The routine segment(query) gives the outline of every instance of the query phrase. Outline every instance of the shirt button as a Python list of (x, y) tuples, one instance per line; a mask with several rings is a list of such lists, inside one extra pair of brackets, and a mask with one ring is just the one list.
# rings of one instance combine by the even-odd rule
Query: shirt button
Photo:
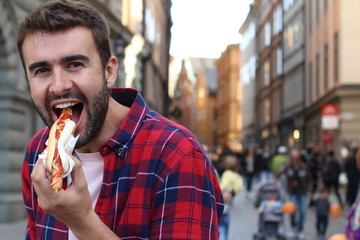
[(122, 147), (119, 148), (119, 153), (120, 153), (124, 152), (124, 148)]

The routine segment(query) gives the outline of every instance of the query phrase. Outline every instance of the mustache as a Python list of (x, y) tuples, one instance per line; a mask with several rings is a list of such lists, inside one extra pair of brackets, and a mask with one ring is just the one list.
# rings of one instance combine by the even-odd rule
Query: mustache
[(55, 95), (57, 94), (50, 94), (46, 99), (46, 108), (49, 112), (51, 110), (50, 107), (51, 102), (55, 101), (56, 100), (67, 99), (71, 98), (73, 99), (77, 99), (85, 103), (87, 103), (88, 102), (85, 96), (85, 95), (80, 92), (74, 91), (69, 91), (67, 92), (61, 96)]

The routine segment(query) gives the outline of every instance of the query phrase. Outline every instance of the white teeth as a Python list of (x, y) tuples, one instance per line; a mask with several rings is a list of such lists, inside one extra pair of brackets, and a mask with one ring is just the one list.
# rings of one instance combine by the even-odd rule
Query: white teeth
[(76, 105), (77, 104), (79, 103), (64, 103), (62, 104), (58, 104), (54, 107), (57, 108), (61, 108), (59, 109), (65, 108)]

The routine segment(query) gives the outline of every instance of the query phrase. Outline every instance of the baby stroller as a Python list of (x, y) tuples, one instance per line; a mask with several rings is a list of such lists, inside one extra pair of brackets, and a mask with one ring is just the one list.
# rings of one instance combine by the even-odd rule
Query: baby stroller
[(285, 198), (285, 194), (282, 187), (279, 182), (268, 181), (259, 185), (254, 197), (255, 203), (255, 207), (259, 210), (259, 214), (258, 233), (253, 234), (253, 240), (264, 240), (271, 239), (284, 240), (285, 238), (284, 234), (283, 219), (282, 206), (284, 202)]

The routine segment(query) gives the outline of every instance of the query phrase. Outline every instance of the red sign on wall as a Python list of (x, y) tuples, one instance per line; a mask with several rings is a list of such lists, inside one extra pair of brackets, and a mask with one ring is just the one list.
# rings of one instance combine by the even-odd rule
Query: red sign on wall
[(322, 129), (321, 135), (321, 139), (323, 144), (328, 144), (328, 145), (332, 144), (333, 140), (333, 136), (332, 135), (329, 131), (323, 130)]
[(322, 129), (327, 130), (331, 130), (340, 128), (339, 127), (338, 106), (336, 104), (324, 104), (321, 109), (322, 113), (322, 119), (321, 117), (322, 125)]
[(327, 116), (336, 115), (337, 117), (338, 113), (338, 108), (337, 104), (325, 104), (323, 105), (322, 106), (322, 116)]

